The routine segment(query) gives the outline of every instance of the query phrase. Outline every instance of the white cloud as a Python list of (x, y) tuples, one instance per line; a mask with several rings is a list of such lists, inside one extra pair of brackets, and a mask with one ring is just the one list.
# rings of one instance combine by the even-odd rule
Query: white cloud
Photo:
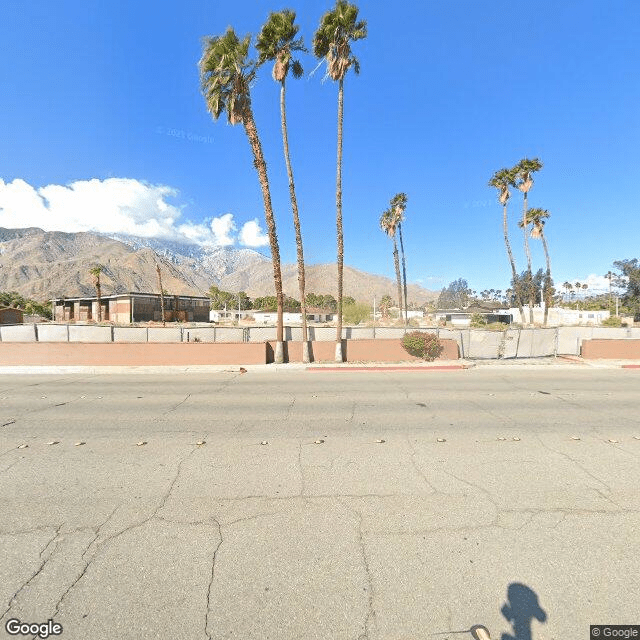
[(216, 218), (211, 221), (211, 228), (216, 240), (216, 244), (223, 246), (233, 245), (235, 241), (230, 234), (237, 229), (233, 221), (233, 215), (229, 213)]
[[(109, 178), (104, 180), (95, 179), (75, 181), (66, 186), (52, 184), (37, 189), (19, 178), (7, 183), (0, 179), (0, 226), (12, 228), (38, 227), (48, 231), (64, 231), (68, 232), (95, 231), (110, 234), (124, 234), (194, 243), (201, 245), (233, 245), (236, 241), (236, 227), (233, 214), (228, 213), (203, 223), (196, 223), (182, 218), (182, 208), (167, 201), (178, 195), (177, 189), (164, 185), (153, 185), (133, 179), (121, 178)], [(240, 235), (242, 242), (248, 246), (264, 246), (257, 220), (245, 224)]]
[(591, 274), (585, 277), (576, 277), (568, 279), (557, 279), (555, 282), (555, 286), (558, 292), (563, 292), (565, 291), (562, 285), (566, 280), (573, 285), (577, 282), (581, 282), (581, 285), (587, 284), (589, 288), (585, 291), (586, 295), (590, 295), (607, 292), (609, 291), (609, 282), (608, 278), (594, 274)]
[(250, 247), (257, 247), (269, 245), (269, 240), (267, 234), (263, 233), (260, 226), (257, 218), (248, 222), (243, 225), (239, 235), (239, 240), (242, 245)]

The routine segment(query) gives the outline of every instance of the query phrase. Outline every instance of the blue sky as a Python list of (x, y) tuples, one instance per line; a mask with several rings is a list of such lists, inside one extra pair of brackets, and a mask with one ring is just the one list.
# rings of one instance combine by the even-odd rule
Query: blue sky
[[(360, 17), (368, 21), (369, 38), (354, 44), (363, 71), (345, 79), (344, 180), (345, 263), (363, 270), (393, 276), (391, 242), (378, 230), (378, 218), (396, 191), (409, 194), (404, 230), (409, 280), (435, 290), (462, 276), (475, 289), (508, 287), (510, 275), (502, 234), (502, 212), (493, 190), (485, 186), (494, 171), (526, 157), (538, 157), (545, 163), (530, 194), (530, 204), (548, 209), (552, 215), (546, 227), (555, 282), (603, 275), (617, 259), (639, 257), (640, 220), (636, 194), (640, 140), (640, 4), (634, 0), (533, 1), (524, 5), (503, 1), (448, 0), (392, 3), (360, 2)], [(211, 120), (200, 93), (197, 68), (202, 36), (222, 34), (229, 24), (240, 34), (257, 33), (271, 9), (294, 8), (307, 45), (330, 2), (294, 1), (281, 5), (261, 0), (228, 3), (194, 0), (171, 2), (4, 0), (0, 8), (0, 87), (0, 226), (46, 226), (68, 230), (111, 230), (130, 224), (150, 235), (178, 231), (203, 242), (215, 237), (238, 246), (260, 245), (265, 225), (259, 186), (243, 129)], [(288, 82), (288, 121), (307, 263), (335, 262), (335, 175), (337, 88), (320, 68), (310, 77), (317, 61), (304, 55), (305, 78)], [(253, 106), (267, 161), (283, 262), (295, 262), (295, 245), (282, 151), (277, 85), (264, 67), (253, 90)], [(521, 233), (516, 224), (522, 196), (516, 191), (510, 202), (511, 238), (519, 270), (525, 267)], [(534, 269), (545, 264), (540, 243), (532, 240)], [(212, 235), (212, 218), (220, 235)]]

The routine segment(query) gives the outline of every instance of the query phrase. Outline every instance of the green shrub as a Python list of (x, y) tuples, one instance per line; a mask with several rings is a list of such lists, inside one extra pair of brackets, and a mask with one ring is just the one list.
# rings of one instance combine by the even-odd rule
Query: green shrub
[(349, 325), (356, 325), (369, 318), (371, 314), (371, 308), (368, 304), (362, 303), (356, 303), (352, 304), (343, 304), (343, 321)]
[(609, 327), (621, 327), (622, 325), (622, 321), (620, 317), (614, 316), (612, 316), (602, 321), (602, 326)]
[(484, 327), (488, 324), (485, 316), (479, 313), (475, 313), (471, 315), (470, 322), (470, 326), (476, 328)]
[(428, 361), (432, 361), (439, 357), (443, 350), (443, 346), (438, 338), (435, 334), (418, 331), (406, 333), (402, 339), (402, 346), (411, 355), (422, 358)]

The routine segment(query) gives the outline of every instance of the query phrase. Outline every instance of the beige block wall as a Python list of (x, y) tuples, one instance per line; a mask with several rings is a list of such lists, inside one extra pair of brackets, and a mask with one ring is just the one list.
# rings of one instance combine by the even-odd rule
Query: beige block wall
[[(422, 359), (408, 354), (402, 346), (400, 339), (367, 339), (363, 340), (343, 340), (343, 353), (347, 362), (383, 362), (422, 361)], [(333, 362), (335, 358), (335, 341), (312, 341), (311, 348), (314, 362), (328, 361)], [(459, 358), (457, 341), (444, 339), (440, 341), (444, 345), (444, 350), (438, 360), (455, 360)], [(286, 346), (288, 357), (288, 362), (302, 362), (302, 341), (287, 341)], [(268, 341), (267, 358), (275, 349), (275, 341)]]
[(0, 365), (5, 366), (141, 366), (188, 365), (266, 364), (266, 348), (265, 343), (223, 344), (190, 343), (168, 344), (156, 343), (124, 344), (120, 343), (98, 344), (58, 343), (0, 343)]
[(640, 340), (628, 339), (593, 339), (582, 341), (582, 357), (586, 359), (640, 359)]

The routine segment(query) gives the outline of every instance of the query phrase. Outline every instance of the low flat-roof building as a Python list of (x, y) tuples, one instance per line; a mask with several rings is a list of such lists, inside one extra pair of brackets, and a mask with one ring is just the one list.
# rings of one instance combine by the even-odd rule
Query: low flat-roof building
[(21, 309), (10, 307), (2, 307), (0, 310), (0, 324), (22, 324), (24, 317), (24, 311)]
[(440, 309), (435, 311), (434, 315), (436, 321), (442, 321), (457, 327), (470, 327), (472, 315), (482, 316), (485, 321), (489, 324), (498, 322), (508, 324), (513, 323), (513, 315), (508, 311), (502, 310), (498, 308), (491, 308), (479, 305), (475, 305), (464, 309)]
[[(101, 296), (101, 316), (103, 321), (115, 322), (119, 324), (131, 324), (137, 322), (162, 321), (161, 294), (129, 292), (130, 293)], [(209, 322), (210, 299), (206, 297), (188, 296), (174, 296), (164, 295), (165, 318), (167, 322), (179, 321), (188, 322)], [(85, 322), (98, 320), (98, 306), (97, 297), (53, 299), (54, 320), (58, 322)]]

